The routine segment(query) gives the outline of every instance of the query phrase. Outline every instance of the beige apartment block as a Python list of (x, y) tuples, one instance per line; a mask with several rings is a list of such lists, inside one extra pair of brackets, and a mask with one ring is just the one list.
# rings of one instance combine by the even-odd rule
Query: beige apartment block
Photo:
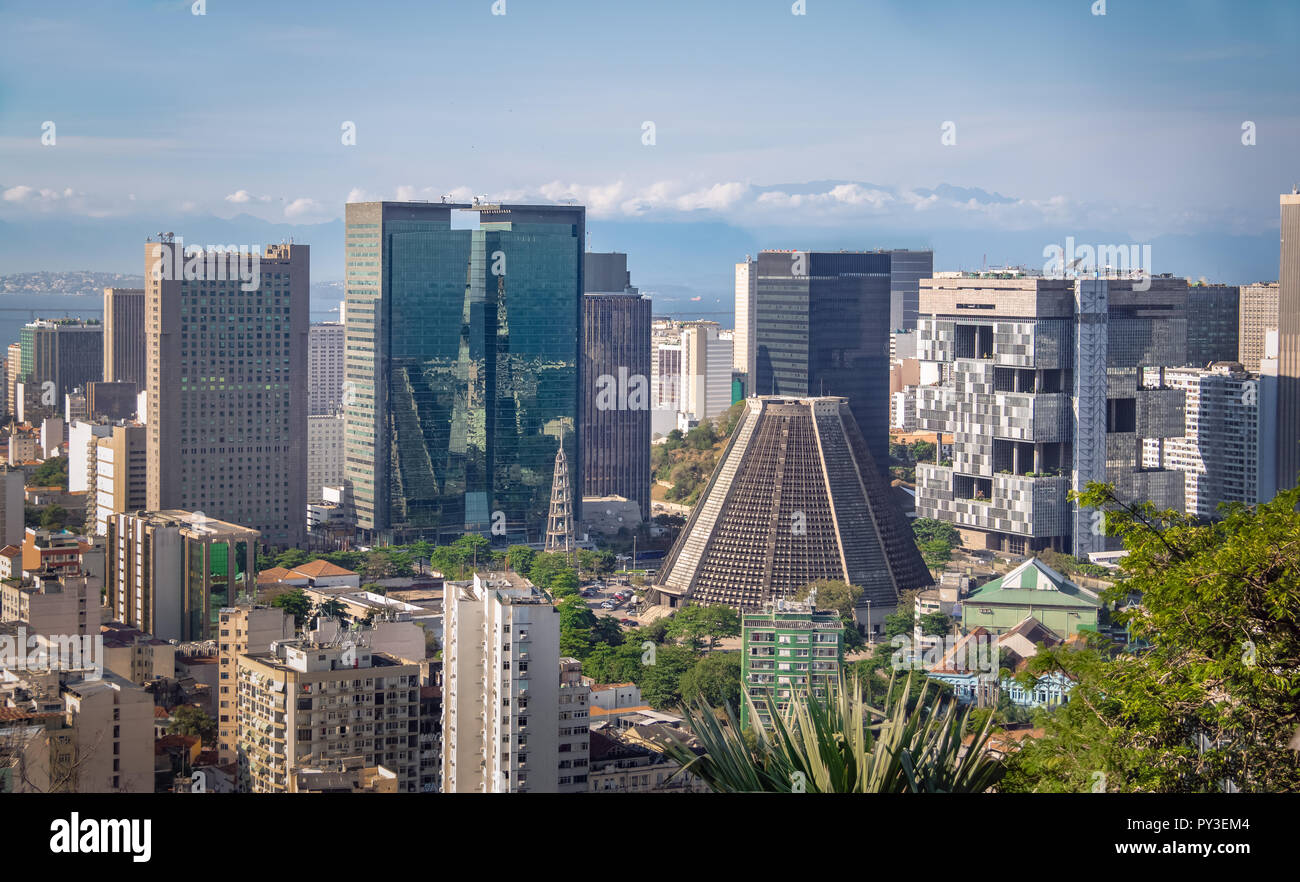
[(218, 680), (216, 706), (219, 758), (223, 764), (237, 761), (236, 709), (237, 705), (237, 662), (241, 656), (251, 653), (268, 653), (273, 643), (294, 639), (295, 621), (282, 609), (245, 602), (221, 609), (219, 615), (218, 646)]

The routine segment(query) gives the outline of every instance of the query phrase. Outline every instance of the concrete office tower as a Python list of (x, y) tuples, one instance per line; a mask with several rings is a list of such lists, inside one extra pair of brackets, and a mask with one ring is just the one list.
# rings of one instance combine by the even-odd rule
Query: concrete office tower
[(583, 253), (584, 273), (584, 293), (620, 293), (635, 294), (639, 292), (631, 285), (630, 274), (627, 268), (627, 254), (618, 252), (600, 253), (587, 251)]
[(590, 745), (589, 712), (591, 688), (583, 679), (581, 663), (578, 659), (566, 656), (559, 660), (557, 791), (561, 793), (587, 793), (588, 788)]
[(146, 374), (145, 289), (104, 288), (104, 315), (103, 380), (107, 382), (134, 383), (139, 389), (144, 387)]
[(769, 396), (748, 399), (746, 409), (706, 490), (658, 572), (653, 590), (659, 602), (676, 607), (686, 603), (725, 604), (743, 611), (759, 609), (773, 599), (787, 597), (806, 584), (821, 579), (841, 580), (863, 587), (861, 619), (865, 621), (868, 604), (873, 623), (893, 609), (901, 592), (931, 584), (929, 573), (918, 552), (910, 528), (872, 458), (847, 401), (841, 397), (797, 398)]
[(136, 512), (147, 508), (147, 470), (148, 456), (146, 427), (136, 424), (111, 426), (111, 432), (94, 440), (93, 479), (93, 498), (87, 505), (92, 509), (95, 535), (107, 536), (110, 519), (117, 514)]
[(1247, 371), (1259, 372), (1261, 360), (1264, 356), (1265, 337), (1267, 332), (1278, 328), (1278, 306), (1279, 286), (1276, 282), (1245, 285), (1240, 287), (1238, 347), (1238, 359)]
[(846, 396), (879, 468), (887, 468), (889, 408), (889, 315), (892, 295), (891, 252), (839, 252), (761, 251), (756, 262), (758, 275), (753, 323), (754, 347), (749, 371), (754, 395), (833, 396)]
[(719, 324), (709, 321), (697, 321), (683, 324), (681, 332), (681, 346), (680, 413), (691, 423), (713, 418), (725, 412), (731, 406), (732, 354), (732, 340), (721, 337)]
[(216, 709), (219, 757), (221, 764), (235, 762), (238, 756), (236, 719), (238, 671), (237, 664), (240, 657), (251, 653), (268, 653), (275, 642), (293, 640), (295, 632), (295, 619), (281, 608), (258, 605), (247, 598), (220, 610), (218, 652), (219, 683)]
[(306, 501), (306, 383), (308, 340), (309, 248), (304, 245), (271, 245), (261, 254), (209, 253), (186, 258), (182, 243), (169, 237), (145, 245), (148, 371), (147, 396), (149, 508), (196, 511), (258, 529), (263, 540), (277, 546), (300, 544), (305, 539)]
[(9, 545), (21, 546), (24, 540), (25, 530), (24, 504), (26, 473), (21, 469), (0, 465), (0, 547)]
[[(583, 206), (476, 205), (377, 202), (346, 205), (347, 306), (345, 379), (350, 393), (346, 402), (347, 480), (353, 491), (360, 532), (371, 540), (453, 539), (466, 532), (488, 533), (492, 523), (504, 521), (509, 541), (540, 540), (545, 529), (556, 438), (563, 435), (568, 461), (580, 469), (580, 426), (584, 212)], [(452, 229), (452, 209), (469, 209), (479, 214), (479, 229)]]
[(241, 792), (286, 793), (296, 770), (360, 756), (367, 766), (382, 765), (397, 776), (397, 792), (417, 792), (419, 780), (419, 664), (404, 664), (389, 655), (370, 649), (363, 631), (352, 641), (322, 643), (307, 639), (276, 643), (269, 652), (240, 655), (236, 662), (236, 738)]
[(640, 504), (642, 520), (649, 519), (650, 491), (651, 391), (651, 299), (627, 293), (589, 293), (584, 295), (583, 402), (582, 495), (590, 497), (621, 496)]
[(919, 316), (919, 280), (933, 276), (933, 250), (914, 251), (905, 249), (890, 250), (890, 331), (912, 331), (916, 329)]
[(1242, 285), (1242, 297), (1239, 308), (1237, 359), (1247, 371), (1260, 372), (1260, 359), (1264, 358), (1264, 339), (1269, 330), (1278, 330), (1278, 282), (1256, 282), (1256, 285)]
[(309, 333), (308, 381), (308, 415), (332, 415), (341, 411), (343, 399), (343, 384), (345, 327), (342, 323), (311, 323)]
[(442, 793), (558, 792), (560, 682), (559, 613), (548, 598), (518, 574), (476, 574), (471, 582), (447, 582), (444, 594), (444, 621)]
[(86, 385), (86, 414), (89, 419), (113, 421), (133, 419), (136, 415), (138, 390), (136, 384), (128, 382), (93, 382)]
[(1239, 286), (1195, 284), (1187, 287), (1187, 362), (1191, 367), (1204, 368), (1215, 362), (1238, 362), (1239, 311), (1240, 291)]
[(22, 346), (20, 342), (10, 343), (7, 350), (6, 375), (6, 389), (7, 411), (11, 417), (16, 418), (18, 413), (18, 403), (16, 393), (16, 385), (21, 378)]
[(1278, 364), (1277, 486), (1279, 490), (1295, 487), (1300, 469), (1300, 190), (1293, 188), (1293, 193), (1281, 195), (1281, 237), (1278, 305), (1279, 355)]
[(307, 503), (318, 503), (324, 500), (322, 487), (344, 484), (345, 465), (344, 454), (344, 419), (341, 413), (329, 414), (315, 414), (308, 417), (307, 447), (308, 457), (307, 482)]
[(677, 427), (677, 415), (681, 407), (681, 361), (682, 351), (679, 337), (672, 342), (663, 341), (656, 337), (652, 343), (652, 360), (651, 395), (652, 399), (651, 420), (652, 437), (666, 434)]
[(33, 399), (30, 403), (34, 411), (44, 415), (56, 414), (66, 395), (90, 382), (102, 380), (103, 360), (103, 327), (99, 322), (74, 319), (39, 319), (24, 326), (20, 331), (21, 354), (18, 379), (32, 386)]
[(256, 590), (255, 558), (259, 532), (198, 514), (175, 510), (113, 515), (109, 520), (107, 539), (107, 604), (110, 617), (165, 640), (200, 641), (217, 637), (219, 611), (243, 596), (253, 597)]
[(1134, 290), (1132, 279), (1041, 279), (1006, 274), (922, 280), (921, 284), (919, 429), (953, 436), (951, 463), (917, 465), (917, 515), (950, 521), (966, 534), (966, 544), (1023, 553), (1049, 547), (1081, 556), (1107, 547), (1099, 513), (1074, 508), (1066, 495), (1092, 481), (1113, 483), (1122, 499), (1153, 501), (1159, 508), (1182, 509), (1183, 487), (1181, 472), (1143, 466), (1143, 444), (1184, 435), (1182, 392), (1149, 385), (1144, 369), (1187, 364), (1187, 282), (1165, 276), (1152, 277), (1149, 291)]
[(1267, 451), (1275, 438), (1261, 434), (1261, 418), (1271, 425), (1271, 416), (1262, 409), (1267, 393), (1259, 378), (1245, 371), (1239, 362), (1219, 362), (1208, 368), (1164, 368), (1161, 385), (1185, 393), (1186, 427), (1184, 437), (1165, 439), (1162, 458), (1159, 444), (1147, 442), (1147, 465), (1176, 470), (1184, 474), (1185, 513), (1207, 519), (1217, 518), (1219, 503), (1238, 502), (1249, 504), (1271, 500), (1272, 473), (1261, 483), (1260, 455), (1261, 441)]
[[(749, 369), (753, 340), (753, 324), (752, 320), (757, 284), (757, 261), (746, 255), (745, 261), (735, 264), (734, 309), (733, 370), (745, 374)], [(751, 383), (747, 383), (746, 390), (748, 394), (754, 394)]]
[[(819, 610), (811, 600), (797, 601), (777, 598), (760, 610), (746, 612), (742, 617), (741, 683), (743, 687), (754, 700), (759, 724), (771, 728), (772, 719), (766, 699), (771, 698), (779, 715), (785, 713), (791, 699), (802, 695), (824, 700), (838, 684), (843, 662), (843, 626), (835, 610)], [(748, 728), (751, 718), (749, 702), (741, 702), (741, 728)]]

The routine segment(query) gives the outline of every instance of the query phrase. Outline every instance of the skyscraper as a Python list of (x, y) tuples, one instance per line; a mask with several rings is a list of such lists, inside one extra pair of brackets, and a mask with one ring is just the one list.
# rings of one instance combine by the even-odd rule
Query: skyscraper
[[(733, 355), (733, 370), (742, 373), (749, 371), (750, 357), (753, 341), (753, 314), (757, 280), (757, 261), (746, 255), (745, 261), (735, 264), (735, 288)], [(752, 382), (747, 379), (747, 391), (752, 394)]]
[[(569, 462), (580, 468), (580, 425), (584, 211), (583, 206), (457, 205), (446, 203), (351, 203), (346, 207), (347, 272), (345, 394), (347, 478), (353, 489), (359, 529), (371, 537), (449, 539), (501, 523), (509, 536), (539, 540), (545, 528), (554, 460), (562, 436)], [(471, 209), (479, 214), (479, 229), (451, 229), (452, 209)]]
[(344, 324), (332, 322), (311, 323), (309, 333), (308, 381), (308, 415), (332, 415), (339, 412), (342, 406), (344, 351)]
[(1081, 556), (1108, 548), (1099, 513), (1072, 506), (1067, 494), (1095, 481), (1112, 483), (1121, 499), (1154, 501), (1158, 508), (1183, 508), (1183, 473), (1144, 465), (1145, 445), (1184, 436), (1183, 391), (1162, 387), (1156, 368), (1186, 365), (1188, 358), (1188, 286), (1184, 280), (1157, 275), (1144, 292), (1130, 279), (1052, 279), (996, 273), (951, 274), (922, 282), (918, 351), (921, 385), (917, 391), (918, 427), (952, 436), (952, 461), (917, 464), (917, 513), (973, 531), (966, 544), (1023, 553), (1050, 547)]
[[(835, 395), (847, 398), (879, 468), (887, 468), (888, 456), (890, 327), (887, 322), (894, 296), (894, 252), (839, 252), (761, 251), (757, 259), (757, 277), (750, 333), (753, 347), (748, 368), (750, 394), (810, 396)], [(910, 276), (933, 255), (929, 252), (904, 252), (917, 261), (898, 259), (901, 274), (897, 285), (901, 293), (908, 288)]]
[(1281, 231), (1278, 303), (1279, 355), (1278, 383), (1277, 488), (1281, 490), (1295, 487), (1300, 469), (1300, 190), (1293, 188), (1293, 193), (1280, 195)]
[[(253, 527), (269, 544), (294, 545), (304, 540), (306, 515), (306, 372), (308, 343), (309, 249), (301, 244), (267, 246), (264, 254), (202, 253), (186, 255), (181, 241), (170, 236), (146, 244), (148, 483), (149, 509), (183, 509)], [(256, 283), (240, 278), (250, 266), (257, 266)]]
[(1260, 371), (1260, 362), (1264, 355), (1266, 332), (1278, 329), (1278, 301), (1279, 287), (1276, 282), (1240, 286), (1238, 359), (1246, 370), (1256, 372)]
[(932, 582), (903, 514), (873, 459), (846, 400), (839, 397), (795, 398), (766, 396), (747, 399), (743, 416), (705, 491), (659, 570), (652, 592), (660, 603), (675, 607), (686, 603), (725, 604), (742, 611), (760, 609), (772, 599), (788, 597), (806, 584), (823, 579), (840, 580), (864, 588), (859, 605), (876, 623), (897, 604), (899, 594)]
[(19, 379), (35, 389), (36, 399), (31, 403), (36, 412), (47, 415), (61, 412), (64, 396), (90, 382), (102, 379), (103, 362), (104, 328), (99, 322), (74, 319), (40, 319), (25, 325), (20, 331), (21, 357)]
[(107, 287), (104, 292), (103, 381), (134, 383), (138, 389), (144, 389), (146, 362), (145, 307), (145, 290)]
[(1239, 286), (1197, 284), (1187, 286), (1187, 363), (1193, 367), (1204, 368), (1214, 362), (1235, 362), (1239, 360), (1238, 350), (1240, 302), (1240, 290)]
[(584, 295), (583, 430), (583, 495), (594, 497), (617, 495), (639, 503), (643, 521), (649, 518), (651, 414), (651, 300), (636, 293), (589, 293)]
[(732, 356), (732, 340), (723, 336), (717, 322), (696, 321), (683, 324), (681, 331), (681, 347), (680, 412), (689, 422), (697, 422), (719, 416), (731, 406)]

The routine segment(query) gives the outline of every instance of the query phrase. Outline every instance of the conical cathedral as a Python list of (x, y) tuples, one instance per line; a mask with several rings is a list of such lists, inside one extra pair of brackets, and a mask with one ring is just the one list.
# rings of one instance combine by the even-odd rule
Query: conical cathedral
[(845, 398), (752, 397), (707, 487), (658, 573), (654, 587), (658, 602), (677, 607), (686, 602), (729, 605), (741, 611), (762, 608), (769, 600), (790, 595), (806, 583), (823, 579), (842, 580), (863, 588), (862, 608), (870, 601), (878, 610), (895, 605), (901, 592), (929, 585), (932, 580), (914, 542), (912, 531), (873, 459)]

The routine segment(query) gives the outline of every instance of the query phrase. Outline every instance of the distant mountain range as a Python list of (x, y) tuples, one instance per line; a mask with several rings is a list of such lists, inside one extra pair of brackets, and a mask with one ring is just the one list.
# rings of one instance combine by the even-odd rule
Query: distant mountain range
[[(595, 251), (626, 251), (633, 284), (655, 298), (655, 314), (706, 316), (725, 322), (733, 309), (735, 263), (765, 248), (824, 250), (892, 248), (933, 248), (936, 270), (978, 269), (982, 266), (1018, 265), (1042, 268), (1045, 246), (1073, 236), (1078, 243), (1131, 243), (1139, 240), (1123, 231), (1086, 229), (986, 230), (957, 229), (940, 225), (923, 233), (902, 230), (887, 218), (848, 219), (840, 226), (765, 225), (751, 228), (700, 213), (683, 215), (687, 220), (588, 219), (589, 247)], [(145, 237), (170, 229), (192, 244), (253, 246), (292, 240), (312, 246), (313, 310), (322, 311), (335, 307), (342, 294), (344, 228), (342, 220), (311, 224), (273, 223), (243, 214), (227, 219), (209, 216), (154, 220), (146, 224), (120, 218), (37, 218), (25, 223), (0, 222), (0, 273), (23, 274), (4, 278), (4, 285), (34, 285), (28, 292), (92, 293), (108, 284), (142, 284)], [(1233, 284), (1276, 279), (1279, 253), (1276, 231), (1257, 235), (1183, 234), (1150, 239), (1154, 271)], [(1008, 196), (941, 184), (934, 192), (952, 198), (1001, 203)], [(799, 186), (816, 191), (824, 181)]]

